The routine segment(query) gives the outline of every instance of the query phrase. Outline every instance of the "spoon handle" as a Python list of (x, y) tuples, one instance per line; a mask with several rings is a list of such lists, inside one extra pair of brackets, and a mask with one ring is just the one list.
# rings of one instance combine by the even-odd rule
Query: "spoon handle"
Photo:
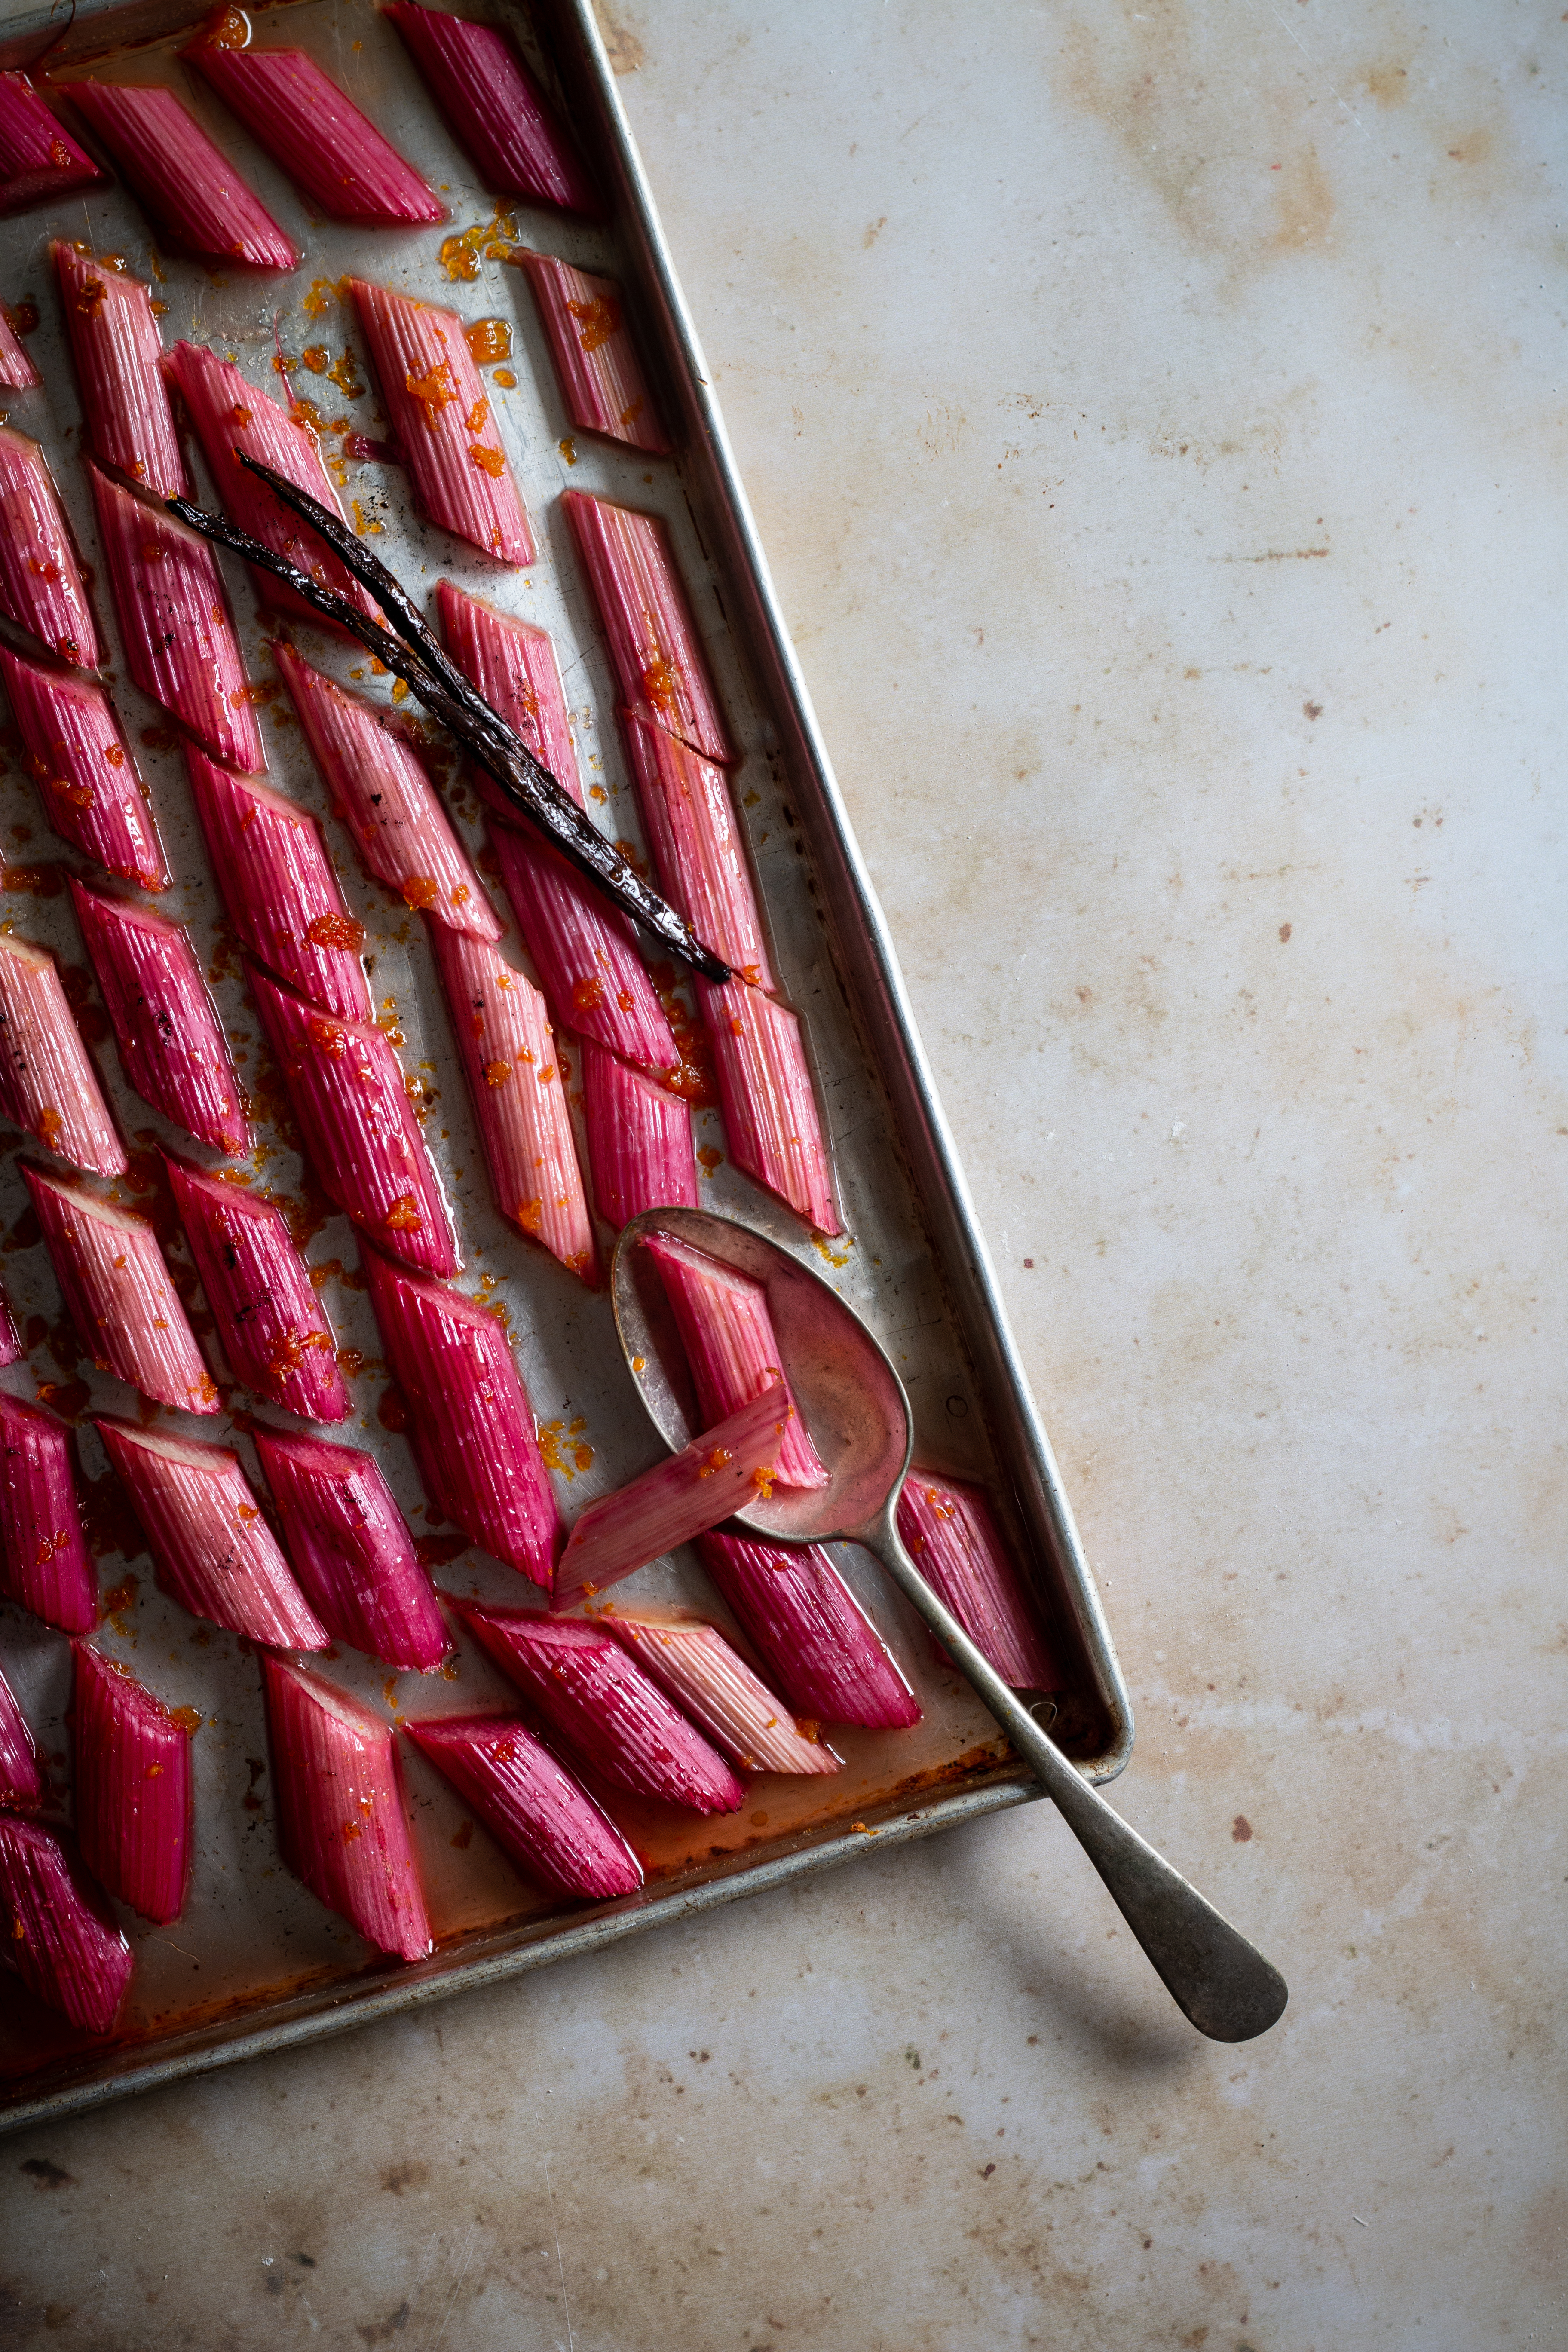
[(1268, 2030), (1282, 2013), (1289, 1996), (1282, 1976), (1198, 1891), (1126, 1823), (1035, 1720), (984, 1658), (917, 1569), (898, 1535), (890, 1501), (886, 1510), (855, 1538), (872, 1551), (951, 1655), (1040, 1781), (1094, 1864), (1131, 1929), (1180, 2009), (1200, 2032), (1220, 2042), (1245, 2042)]

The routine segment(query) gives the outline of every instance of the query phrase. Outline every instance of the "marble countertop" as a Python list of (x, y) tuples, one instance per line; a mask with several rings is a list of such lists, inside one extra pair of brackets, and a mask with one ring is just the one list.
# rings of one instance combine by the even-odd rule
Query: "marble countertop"
[(104, 2352), (327, 2344), (424, 2352), (1451, 2352), (1563, 2342), (1563, 1896), (1561, 1208), (1568, 1112), (1561, 803), (1546, 748), (1561, 730), (1563, 26), (1558, 9), (1456, 0), (1425, 25), (1394, 0), (1147, 1), (610, 0), (622, 82), (858, 831), (875, 875), (1132, 1688), (1140, 1740), (1115, 1801), (1280, 1961), (1293, 2000), (1263, 2042), (1215, 2048), (1183, 2025), (1050, 1810), (1036, 1806), (486, 1994), (4, 2143), (0, 2158), (0, 2342)]

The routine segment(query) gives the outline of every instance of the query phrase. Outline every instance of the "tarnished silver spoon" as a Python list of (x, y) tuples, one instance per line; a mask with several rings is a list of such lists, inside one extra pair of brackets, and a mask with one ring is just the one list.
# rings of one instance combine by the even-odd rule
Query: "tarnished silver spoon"
[(1222, 2042), (1246, 2041), (1268, 2030), (1287, 2006), (1288, 1988), (1279, 1971), (1189, 1883), (1132, 1830), (1065, 1755), (983, 1656), (918, 1570), (898, 1534), (895, 1511), (913, 1446), (908, 1396), (890, 1360), (863, 1320), (826, 1282), (776, 1244), (738, 1221), (700, 1211), (674, 1208), (647, 1212), (625, 1226), (613, 1256), (612, 1294), (617, 1329), (629, 1369), (661, 1438), (679, 1451), (701, 1427), (656, 1270), (638, 1244), (645, 1233), (665, 1231), (766, 1284), (784, 1372), (831, 1483), (816, 1490), (782, 1488), (736, 1515), (738, 1523), (770, 1538), (802, 1543), (853, 1541), (871, 1550), (954, 1661), (1063, 1814), (1178, 2007), (1201, 2032)]

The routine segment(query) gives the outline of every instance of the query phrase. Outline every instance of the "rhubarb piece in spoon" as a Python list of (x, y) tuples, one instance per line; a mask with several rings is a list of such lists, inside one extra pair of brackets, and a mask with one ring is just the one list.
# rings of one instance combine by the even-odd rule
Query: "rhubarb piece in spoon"
[(40, 386), (43, 379), (20, 339), (11, 315), (5, 306), (0, 305), (0, 384), (16, 390), (31, 390)]
[(453, 1647), (407, 1527), (374, 1455), (354, 1447), (330, 1444), (306, 1435), (258, 1428), (255, 1435), (262, 1467), (277, 1503), (287, 1545), (301, 1584), (330, 1635), (405, 1671), (433, 1672)]
[(580, 1039), (590, 1175), (597, 1211), (616, 1230), (647, 1208), (699, 1205), (697, 1170), (688, 1104), (592, 1041)]
[(105, 1176), (121, 1175), (130, 1165), (74, 1018), (53, 956), (45, 949), (7, 931), (0, 933), (0, 1111), (49, 1150), (75, 1166)]
[(466, 151), (486, 189), (496, 194), (518, 194), (595, 218), (602, 217), (604, 207), (570, 140), (508, 37), (498, 29), (406, 0), (397, 0), (382, 12), (395, 25), (450, 132)]
[(191, 1739), (200, 1719), (195, 1709), (170, 1710), (126, 1671), (81, 1641), (74, 1644), (75, 1671), (73, 1701), (74, 1820), (84, 1859), (109, 1893), (155, 1924), (177, 1919), (184, 1906), (192, 1853)]
[(147, 284), (123, 273), (123, 264), (99, 259), (80, 245), (56, 238), (50, 248), (90, 447), (100, 459), (162, 498), (188, 495), (188, 481), (162, 371), (163, 343)]
[(0, 1391), (0, 1590), (50, 1626), (72, 1633), (89, 1631), (97, 1622), (97, 1585), (93, 1566), (83, 1538), (72, 1465), (69, 1432), (55, 1416), (41, 1406)]
[(596, 604), (624, 702), (635, 716), (672, 733), (710, 760), (727, 764), (736, 758), (723, 721), (695, 621), (662, 519), (569, 489), (562, 498)]
[(38, 1751), (20, 1706), (4, 1675), (0, 1673), (0, 1807), (26, 1810), (40, 1804), (44, 1792)]
[(216, 1413), (220, 1402), (151, 1226), (142, 1218), (96, 1198), (24, 1162), (22, 1170), (67, 1309), (86, 1349), (100, 1366), (156, 1402), (195, 1413)]
[(1017, 1570), (1007, 1551), (985, 1493), (980, 1487), (912, 1466), (898, 1500), (898, 1524), (904, 1544), (921, 1571), (1002, 1679), (1015, 1688), (1051, 1691), (1060, 1687), (1064, 1680)]
[(180, 250), (221, 264), (286, 272), (297, 267), (300, 254), (225, 155), (207, 136), (173, 91), (162, 84), (107, 84), (89, 79), (69, 84), (69, 98), (110, 155), (145, 211)]
[(820, 1547), (783, 1546), (712, 1531), (699, 1538), (697, 1549), (710, 1577), (792, 1706), (809, 1718), (879, 1729), (907, 1728), (921, 1719), (921, 1710), (911, 1688), (843, 1579)]
[(40, 204), (56, 202), (79, 189), (107, 184), (110, 175), (88, 157), (66, 131), (26, 73), (8, 70), (0, 74), (0, 215), (10, 215)]
[(207, 36), (189, 44), (181, 56), (198, 69), (250, 134), (292, 182), (310, 211), (333, 220), (395, 226), (440, 222), (448, 215), (438, 197), (311, 58), (300, 49), (241, 47)]
[(227, 1044), (187, 929), (147, 908), (91, 889), (73, 877), (70, 887), (79, 929), (108, 1011), (125, 1075), (141, 1097), (195, 1138), (237, 1160), (249, 1153), (250, 1137), (239, 1085)]
[(769, 1690), (714, 1624), (700, 1622), (630, 1617), (608, 1609), (601, 1621), (652, 1677), (731, 1760), (746, 1772), (811, 1776), (842, 1770), (842, 1760), (813, 1736), (816, 1726), (802, 1731), (780, 1698)]
[(235, 1375), (252, 1391), (306, 1419), (333, 1423), (346, 1417), (353, 1402), (336, 1359), (334, 1336), (281, 1210), (242, 1188), (167, 1157), (171, 1187), (225, 1353)]
[(104, 689), (95, 682), (46, 667), (0, 646), (0, 675), (47, 819), (55, 832), (115, 876), (157, 893), (168, 886), (170, 876), (147, 793)]
[(759, 990), (736, 980), (720, 989), (698, 976), (695, 983), (703, 1021), (712, 1045), (715, 1072), (730, 1154), (733, 1163), (795, 1210), (816, 1232), (827, 1237), (842, 1232), (798, 1014)]
[(0, 613), (68, 665), (95, 668), (103, 657), (75, 552), (49, 470), (37, 443), (7, 426), (0, 425)]
[(38, 1999), (83, 2032), (103, 2036), (112, 2031), (133, 1971), (132, 1953), (104, 1897), (61, 1836), (39, 1824), (0, 1813), (0, 1954)]
[[(695, 1383), (700, 1409), (712, 1422), (734, 1412), (784, 1378), (764, 1285), (666, 1233), (645, 1234), (641, 1245), (655, 1263), (672, 1309)], [(812, 1488), (826, 1486), (828, 1476), (797, 1409), (789, 1420), (773, 1473), (779, 1485)]]
[(447, 1780), (526, 1874), (551, 1892), (600, 1902), (635, 1892), (644, 1883), (641, 1866), (621, 1832), (565, 1767), (514, 1717), (490, 1715), (405, 1721), (404, 1732)]
[(556, 257), (519, 247), (510, 252), (509, 260), (524, 270), (531, 283), (569, 417), (579, 429), (602, 434), (651, 455), (667, 455), (670, 446), (658, 419), (626, 317), (622, 289), (614, 280), (587, 274)]

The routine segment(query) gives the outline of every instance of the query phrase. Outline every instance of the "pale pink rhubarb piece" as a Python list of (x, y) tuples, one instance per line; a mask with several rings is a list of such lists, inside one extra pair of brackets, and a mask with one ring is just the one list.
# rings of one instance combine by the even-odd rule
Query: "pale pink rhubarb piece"
[(404, 1732), (455, 1789), (524, 1873), (550, 1892), (601, 1902), (635, 1892), (643, 1883), (642, 1868), (622, 1834), (573, 1775), (515, 1717), (488, 1716), (405, 1722)]
[(898, 1528), (915, 1564), (999, 1675), (1012, 1687), (1049, 1691), (1060, 1687), (1063, 1679), (1018, 1570), (1006, 1549), (988, 1499), (980, 1487), (911, 1466), (898, 1502)]
[(24, 72), (0, 72), (0, 215), (9, 215), (45, 202), (57, 201), (80, 188), (106, 184), (110, 175), (89, 159), (66, 131)]
[(493, 947), (433, 922), (430, 936), (499, 1209), (575, 1274), (591, 1282), (595, 1269), (594, 1234), (577, 1161), (562, 1069), (542, 995), (523, 974), (506, 963)]
[(138, 1094), (187, 1132), (233, 1158), (244, 1158), (250, 1149), (249, 1129), (229, 1049), (187, 929), (149, 909), (89, 888), (72, 877), (70, 887), (79, 929), (113, 1028), (122, 1067)]
[[(340, 517), (342, 501), (322, 459), (316, 436), (301, 413), (291, 415), (265, 393), (253, 388), (237, 365), (204, 345), (180, 341), (163, 360), (163, 372), (181, 395), (226, 514), (240, 528), (306, 572), (319, 584), (345, 596), (370, 619), (379, 618), (379, 608), (334, 552), (280, 501), (274, 491), (239, 462), (237, 451), (261, 461)], [(253, 568), (250, 577), (264, 605), (305, 616), (318, 627), (329, 625), (304, 599), (268, 572)]]
[(123, 273), (123, 265), (100, 260), (80, 246), (57, 238), (50, 247), (91, 451), (104, 462), (162, 498), (189, 495), (187, 478), (162, 371), (163, 345), (147, 284)]
[(424, 766), (409, 742), (384, 719), (374, 704), (337, 685), (281, 642), (272, 648), (308, 744), (367, 871), (441, 924), (480, 940), (495, 941), (503, 932), (471, 859), (459, 840)]
[(773, 1469), (793, 1409), (782, 1381), (627, 1485), (589, 1505), (576, 1523), (558, 1567), (552, 1608), (563, 1609), (600, 1591), (771, 1491)]
[(0, 675), (46, 817), (55, 832), (118, 877), (155, 892), (167, 887), (170, 876), (149, 800), (106, 692), (94, 682), (45, 667), (0, 646)]
[(182, 52), (294, 184), (310, 210), (334, 220), (396, 225), (442, 222), (447, 212), (432, 190), (318, 65), (302, 50), (243, 48), (201, 37)]
[(5, 306), (0, 305), (0, 384), (17, 390), (36, 389), (44, 381), (21, 340)]
[(167, 514), (143, 505), (132, 493), (89, 465), (99, 530), (131, 675), (212, 757), (245, 772), (260, 772), (268, 764), (228, 604), (215, 555), (207, 543)]
[(4, 1675), (0, 1673), (0, 1807), (30, 1808), (41, 1802), (44, 1794), (38, 1751), (19, 1705)]
[(667, 525), (660, 518), (569, 490), (562, 497), (601, 618), (623, 700), (635, 715), (674, 734), (708, 758), (723, 764), (736, 758), (725, 728), (687, 593), (675, 562)]
[(0, 425), (0, 613), (64, 661), (83, 667), (97, 667), (101, 658), (100, 646), (75, 552), (49, 471), (38, 444), (7, 426)]
[(706, 1814), (735, 1811), (745, 1801), (745, 1790), (717, 1749), (679, 1710), (622, 1645), (600, 1625), (456, 1602), (463, 1622), (541, 1717), (605, 1783), (631, 1794), (666, 1801)]
[(231, 1183), (171, 1159), (166, 1161), (174, 1196), (229, 1367), (244, 1386), (304, 1419), (340, 1422), (351, 1411), (351, 1397), (337, 1362), (333, 1333), (280, 1209)]
[(220, 1445), (185, 1439), (105, 1416), (95, 1416), (95, 1423), (149, 1542), (160, 1583), (189, 1613), (260, 1643), (308, 1651), (324, 1647), (329, 1637), (300, 1592), (234, 1452)]
[(53, 957), (47, 949), (8, 933), (0, 933), (0, 1111), (53, 1153), (78, 1167), (109, 1177), (123, 1173), (129, 1163), (70, 1008)]
[(258, 1428), (255, 1434), (263, 1470), (277, 1503), (287, 1545), (301, 1585), (331, 1636), (404, 1670), (431, 1673), (451, 1651), (451, 1642), (408, 1528), (373, 1454), (304, 1435)]
[(195, 807), (229, 919), (244, 947), (313, 1004), (352, 1021), (369, 1022), (373, 1009), (362, 960), (365, 939), (363, 926), (350, 913), (316, 818), (294, 801), (255, 779), (237, 775), (188, 747), (185, 762)]
[(174, 245), (194, 256), (263, 270), (286, 271), (296, 268), (301, 256), (221, 150), (207, 137), (175, 94), (163, 84), (111, 85), (86, 80), (71, 82), (68, 96), (113, 160), (143, 208)]
[(589, 1169), (597, 1212), (616, 1230), (646, 1209), (699, 1205), (698, 1179), (689, 1114), (686, 1102), (587, 1039), (580, 1040)]
[(455, 1274), (459, 1265), (456, 1231), (441, 1182), (424, 1143), (396, 1056), (384, 1032), (372, 1024), (340, 1021), (275, 984), (253, 964), (247, 976), (317, 1178), (331, 1198), (368, 1234), (408, 1265), (440, 1275)]
[(97, 1622), (97, 1581), (81, 1528), (68, 1429), (42, 1407), (0, 1391), (0, 1590), (47, 1623), (70, 1633), (89, 1631)]
[(622, 290), (616, 281), (584, 272), (552, 255), (515, 247), (507, 258), (525, 271), (531, 283), (569, 417), (577, 428), (602, 434), (654, 456), (668, 454), (670, 446), (659, 421), (626, 316)]
[(83, 2032), (101, 2035), (112, 2031), (133, 1970), (131, 1945), (110, 1913), (107, 1901), (61, 1837), (40, 1824), (0, 1814), (0, 1954), (38, 1999)]
[(141, 1217), (96, 1198), (24, 1162), (22, 1169), (56, 1277), (78, 1334), (98, 1365), (160, 1403), (196, 1413), (216, 1412), (220, 1403), (151, 1225)]
[(534, 561), (535, 547), (487, 394), (457, 315), (355, 278), (351, 288), (389, 416), (418, 503), (429, 519), (505, 564), (520, 566)]
[(623, 730), (654, 863), (665, 894), (704, 941), (712, 946), (745, 982), (767, 990), (775, 986), (761, 911), (728, 779), (722, 768), (696, 753), (667, 731), (623, 713)]
[(695, 982), (700, 1012), (712, 1045), (715, 1074), (731, 1158), (734, 1164), (784, 1202), (816, 1231), (828, 1237), (843, 1231), (833, 1193), (830, 1170), (798, 1015), (761, 991), (737, 980), (719, 988), (698, 976)]
[[(641, 1245), (657, 1265), (693, 1376), (700, 1408), (709, 1421), (719, 1421), (782, 1381), (793, 1405), (773, 1324), (765, 1286), (689, 1244), (671, 1234), (646, 1234)], [(830, 1481), (797, 1408), (793, 1410), (773, 1470), (777, 1483), (795, 1487), (820, 1488)]]
[(841, 1576), (820, 1547), (784, 1546), (713, 1532), (700, 1537), (697, 1547), (705, 1568), (782, 1691), (800, 1714), (814, 1720), (885, 1729), (909, 1727), (921, 1719), (921, 1710), (907, 1680)]
[(482, 186), (495, 194), (519, 194), (597, 219), (604, 207), (566, 133), (509, 38), (498, 29), (404, 0), (383, 9), (402, 36), (439, 111), (479, 173)]
[(399, 1390), (419, 1475), (432, 1503), (471, 1538), (542, 1586), (550, 1586), (560, 1532), (558, 1511), (541, 1455), (534, 1418), (504, 1326), (492, 1311), (437, 1283), (418, 1279), (373, 1251), (365, 1258), (370, 1294), (390, 1371)]
[(637, 948), (632, 924), (545, 843), (502, 824), (490, 835), (506, 890), (555, 1020), (652, 1073), (664, 1076), (679, 1068), (680, 1057), (667, 1016)]
[[(578, 804), (584, 804), (559, 663), (552, 640), (545, 630), (506, 614), (444, 579), (437, 583), (437, 604), (441, 627), (451, 658)], [(517, 820), (515, 806), (492, 785), (490, 805)], [(485, 780), (476, 773), (476, 786), (483, 792)]]
[(831, 1774), (842, 1769), (841, 1759), (812, 1735), (816, 1726), (802, 1730), (782, 1700), (767, 1687), (713, 1624), (700, 1622), (633, 1618), (607, 1610), (602, 1622), (667, 1693), (731, 1760), (745, 1771), (805, 1776)]
[(73, 1705), (74, 1820), (84, 1860), (109, 1893), (155, 1924), (177, 1919), (184, 1906), (192, 1851), (191, 1739), (200, 1719), (195, 1709), (170, 1710), (122, 1667), (107, 1660), (89, 1643), (74, 1643), (75, 1669)]

